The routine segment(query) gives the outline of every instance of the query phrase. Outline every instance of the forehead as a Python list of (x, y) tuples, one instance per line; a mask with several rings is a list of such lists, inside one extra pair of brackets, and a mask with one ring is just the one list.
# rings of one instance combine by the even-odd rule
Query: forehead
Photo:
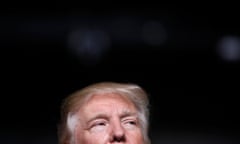
[(97, 111), (106, 110), (104, 109), (114, 108), (123, 109), (126, 111), (136, 110), (134, 105), (132, 101), (128, 98), (119, 94), (113, 93), (101, 93), (93, 95), (86, 101), (85, 102), (80, 109), (82, 111), (88, 112), (89, 111), (93, 112)]

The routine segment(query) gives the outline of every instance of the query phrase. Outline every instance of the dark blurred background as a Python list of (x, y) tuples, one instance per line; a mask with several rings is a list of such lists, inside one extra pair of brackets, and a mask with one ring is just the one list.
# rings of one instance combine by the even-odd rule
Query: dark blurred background
[(105, 81), (130, 82), (139, 84), (149, 93), (151, 102), (150, 135), (153, 144), (188, 144), (192, 143), (199, 144), (217, 143), (222, 144), (240, 143), (240, 135), (239, 112), (240, 108), (238, 99), (240, 78), (239, 74), (240, 58), (240, 33), (239, 10), (236, 5), (209, 6), (196, 4), (191, 6), (171, 6), (161, 6), (153, 8), (110, 8), (106, 9), (86, 8), (68, 8), (62, 9), (57, 7), (50, 9), (35, 9), (29, 10), (10, 8), (0, 12), (0, 20), (1, 74), (2, 89), (1, 94), (1, 109), (0, 144), (28, 143), (41, 144), (57, 144), (57, 124), (59, 119), (60, 105), (63, 99), (72, 92), (94, 82)]

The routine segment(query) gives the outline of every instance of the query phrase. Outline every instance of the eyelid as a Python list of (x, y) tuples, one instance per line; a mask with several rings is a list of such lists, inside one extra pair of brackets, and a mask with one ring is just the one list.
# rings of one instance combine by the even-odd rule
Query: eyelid
[(102, 123), (106, 123), (107, 121), (104, 119), (94, 119), (96, 120), (92, 120), (89, 124), (89, 126), (90, 128), (97, 125)]
[(124, 122), (129, 122), (130, 120), (130, 122), (134, 121), (136, 124), (138, 122), (137, 118), (134, 116), (128, 116), (130, 117), (126, 117), (121, 120)]

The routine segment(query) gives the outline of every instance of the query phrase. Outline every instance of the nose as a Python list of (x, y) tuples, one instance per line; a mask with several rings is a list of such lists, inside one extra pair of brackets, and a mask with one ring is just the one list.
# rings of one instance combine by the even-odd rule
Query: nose
[(112, 125), (112, 131), (111, 140), (109, 140), (113, 143), (114, 142), (121, 143), (119, 142), (124, 142), (126, 141), (124, 128), (122, 126), (120, 121), (115, 121)]

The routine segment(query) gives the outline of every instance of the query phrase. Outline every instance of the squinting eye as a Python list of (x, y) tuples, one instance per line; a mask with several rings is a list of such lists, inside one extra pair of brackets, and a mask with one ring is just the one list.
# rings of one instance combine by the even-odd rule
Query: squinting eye
[(134, 121), (129, 121), (128, 123), (132, 125), (136, 125), (136, 122)]
[(100, 126), (105, 126), (107, 124), (104, 122), (98, 122), (94, 124), (93, 123), (93, 127)]
[(100, 132), (106, 129), (107, 125), (107, 123), (105, 122), (97, 122), (95, 123), (91, 126), (90, 131), (95, 132)]
[(134, 125), (138, 124), (134, 121), (130, 121), (129, 123), (133, 125)]
[(134, 120), (128, 120), (124, 122), (124, 124), (126, 127), (127, 128), (135, 128), (137, 126), (137, 122)]
[(106, 124), (102, 122), (103, 123), (98, 123), (95, 125), (102, 126), (106, 125)]

